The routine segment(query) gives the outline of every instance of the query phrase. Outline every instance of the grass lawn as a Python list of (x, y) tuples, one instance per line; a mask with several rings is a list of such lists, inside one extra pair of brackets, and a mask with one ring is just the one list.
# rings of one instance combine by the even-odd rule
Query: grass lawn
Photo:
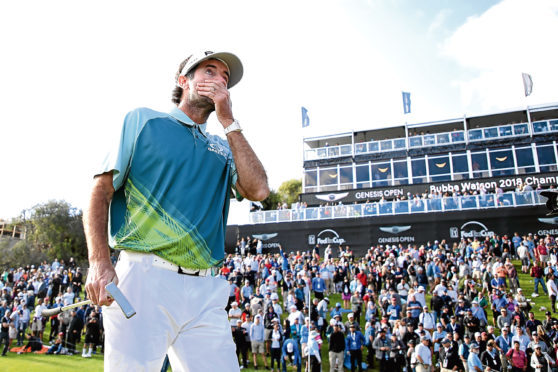
[[(64, 372), (68, 371), (90, 372), (103, 370), (103, 355), (98, 353), (89, 359), (82, 358), (80, 354), (71, 356), (47, 355), (39, 355), (31, 353), (18, 355), (10, 352), (7, 356), (0, 359), (0, 370), (3, 372), (19, 372), (23, 371), (28, 372)], [(539, 288), (539, 297), (534, 298), (530, 297), (534, 290), (534, 280), (527, 274), (522, 274), (520, 263), (516, 261), (514, 263), (519, 274), (520, 284), (526, 297), (533, 300), (532, 304), (534, 313), (536, 318), (542, 321), (545, 318), (544, 311), (539, 310), (542, 306), (551, 311), (551, 305), (550, 300), (541, 288)], [(325, 341), (322, 346), (322, 371), (329, 371), (328, 349), (328, 345)], [(342, 303), (340, 294), (329, 295), (330, 303), (333, 306), (337, 301)], [(264, 365), (262, 359), (258, 356), (258, 370), (262, 371)], [(257, 371), (252, 368), (253, 362), (251, 357), (249, 367), (242, 371)], [(492, 311), (488, 311), (488, 316), (489, 324), (492, 324)], [(47, 323), (47, 328), (43, 334), (48, 335), (49, 327)], [(81, 351), (82, 344), (79, 344), (77, 350)], [(362, 330), (364, 330), (364, 320), (361, 323)], [(431, 295), (427, 295), (427, 301), (428, 303)], [(366, 351), (362, 357), (365, 360)], [(288, 371), (293, 370), (288, 367)], [(270, 361), (268, 357), (268, 366)], [(498, 329), (495, 333), (499, 333)]]

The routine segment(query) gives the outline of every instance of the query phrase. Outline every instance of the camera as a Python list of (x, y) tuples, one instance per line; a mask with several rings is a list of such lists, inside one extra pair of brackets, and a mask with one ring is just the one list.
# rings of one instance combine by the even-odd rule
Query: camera
[(558, 191), (554, 190), (548, 190), (540, 192), (540, 195), (547, 198), (546, 205), (547, 208), (550, 212), (546, 214), (548, 215), (546, 216), (554, 216), (558, 215)]

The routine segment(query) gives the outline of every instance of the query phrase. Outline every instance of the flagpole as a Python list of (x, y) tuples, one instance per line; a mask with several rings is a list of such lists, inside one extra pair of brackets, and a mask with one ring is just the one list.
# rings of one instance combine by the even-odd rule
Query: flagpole
[(309, 344), (310, 338), (310, 334), (311, 314), (311, 275), (309, 274), (310, 285), (308, 287), (308, 314), (309, 318), (308, 337), (307, 343), (308, 357), (308, 371), (310, 371), (311, 370), (310, 365), (311, 361)]

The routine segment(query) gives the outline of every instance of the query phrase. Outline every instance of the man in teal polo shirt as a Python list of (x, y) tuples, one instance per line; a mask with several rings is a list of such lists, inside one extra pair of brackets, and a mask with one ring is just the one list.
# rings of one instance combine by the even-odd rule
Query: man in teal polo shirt
[[(243, 135), (239, 123), (233, 116), (229, 91), (242, 77), (243, 69), (239, 58), (230, 53), (201, 52), (190, 56), (179, 67), (172, 101), (178, 106), (168, 114), (144, 108), (137, 109), (127, 114), (121, 132), (119, 143), (96, 171), (89, 206), (84, 216), (90, 266), (86, 289), (92, 303), (109, 306), (103, 310), (106, 333), (105, 371), (124, 371), (157, 370), (162, 364), (167, 352), (173, 369), (238, 371), (238, 364), (225, 309), (229, 283), (213, 275), (223, 261), (226, 223), (230, 198), (233, 193), (238, 199), (263, 200), (269, 192), (265, 170)], [(117, 283), (138, 314), (127, 321), (103, 289), (111, 281)], [(206, 120), (213, 110), (224, 129), (226, 140), (206, 132)], [(116, 269), (111, 265), (109, 246), (122, 251)]]

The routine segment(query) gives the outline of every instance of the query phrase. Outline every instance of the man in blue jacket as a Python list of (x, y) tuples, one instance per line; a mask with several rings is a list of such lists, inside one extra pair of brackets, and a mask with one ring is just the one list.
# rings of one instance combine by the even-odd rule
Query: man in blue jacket
[(351, 364), (351, 372), (353, 372), (356, 370), (356, 366), (358, 365), (359, 371), (363, 371), (362, 366), (362, 349), (365, 343), (365, 339), (363, 335), (360, 331), (356, 330), (355, 324), (350, 324), (350, 330), (346, 337), (346, 347), (350, 354)]
[(282, 359), (282, 372), (286, 372), (287, 364), (289, 361), (292, 365), (297, 367), (297, 372), (301, 372), (301, 361), (300, 352), (296, 341), (292, 339), (288, 339), (283, 342), (281, 361)]

